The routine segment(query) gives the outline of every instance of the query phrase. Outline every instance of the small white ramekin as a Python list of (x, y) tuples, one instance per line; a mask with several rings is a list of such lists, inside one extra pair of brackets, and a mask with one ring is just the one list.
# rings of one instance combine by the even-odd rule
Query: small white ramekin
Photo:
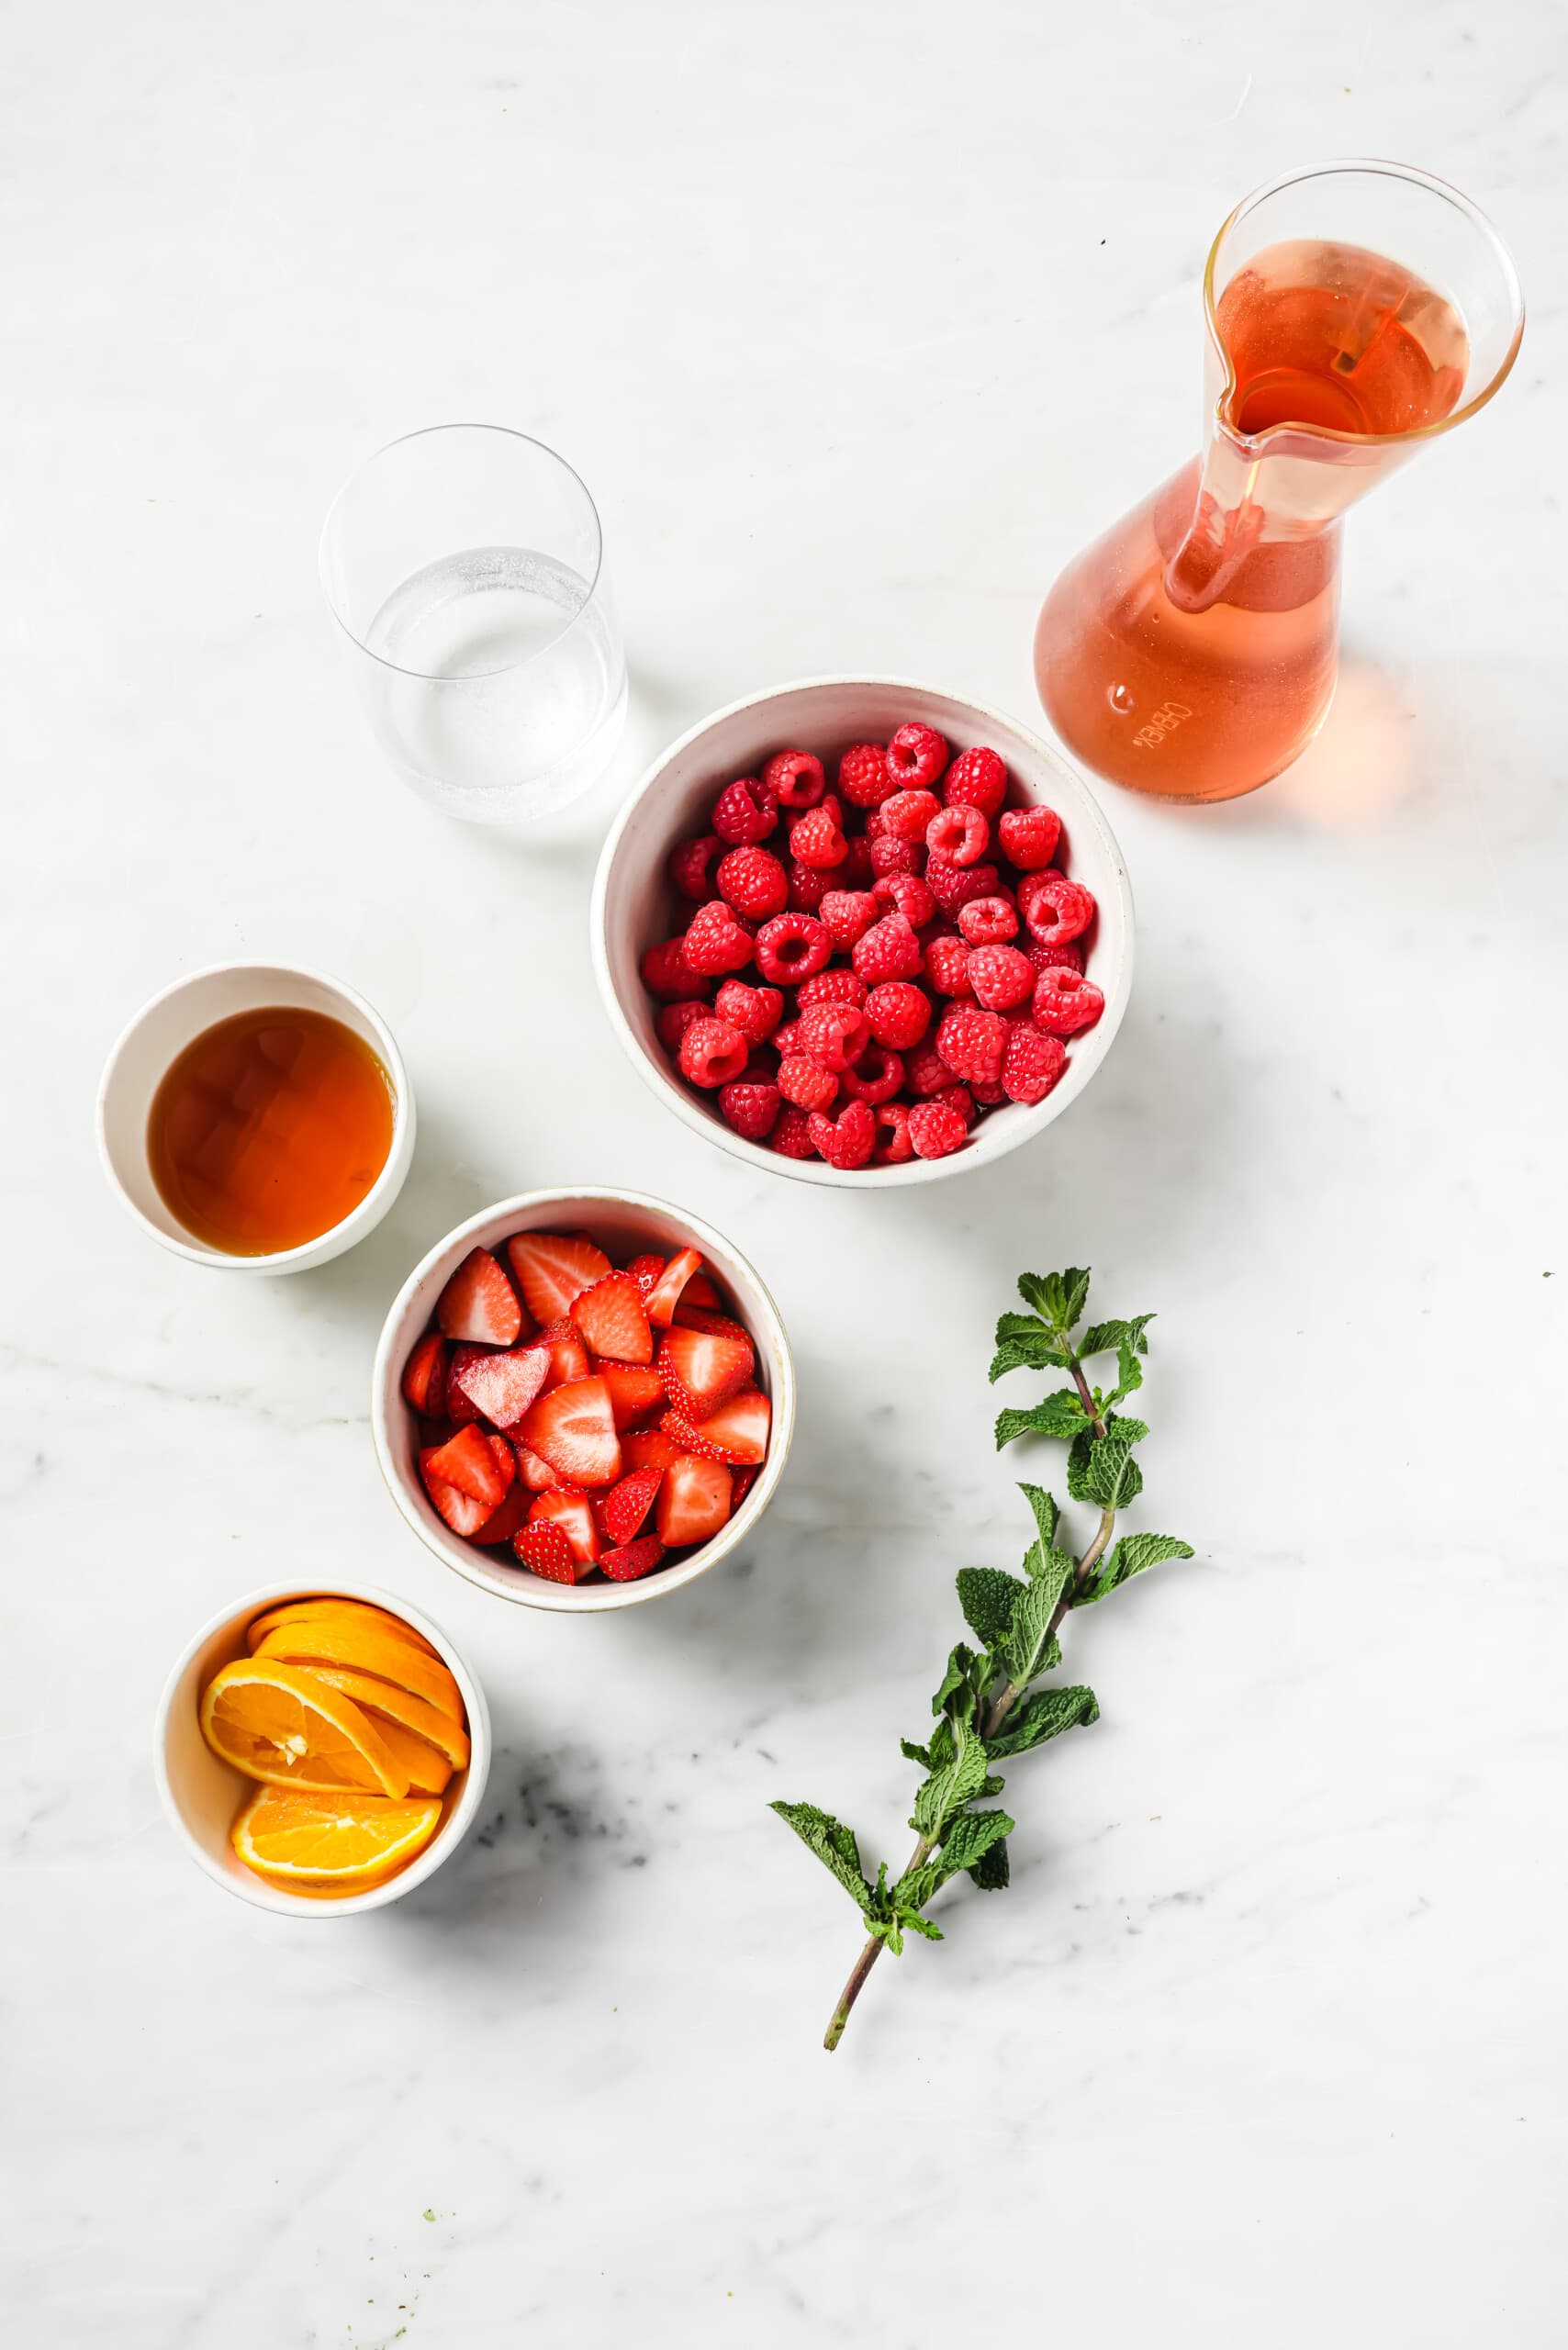
[[(1014, 721), (985, 706), (916, 684), (879, 677), (830, 677), (783, 686), (723, 708), (680, 737), (646, 772), (610, 832), (598, 867), (591, 916), (591, 946), (599, 984), (612, 1024), (641, 1076), (686, 1125), (761, 1171), (847, 1189), (874, 1189), (946, 1179), (989, 1165), (1057, 1120), (1082, 1092), (1107, 1054), (1129, 1000), (1133, 962), (1134, 913), (1130, 886), (1120, 850), (1090, 789), (1058, 754)], [(1070, 1041), (1067, 1071), (1040, 1104), (999, 1106), (980, 1121), (968, 1145), (945, 1158), (852, 1170), (834, 1169), (820, 1158), (794, 1159), (740, 1136), (679, 1079), (655, 1031), (658, 1009), (642, 984), (639, 965), (645, 947), (681, 930), (692, 910), (675, 891), (666, 870), (670, 851), (682, 838), (705, 831), (713, 800), (727, 780), (756, 772), (770, 755), (789, 747), (813, 751), (830, 766), (856, 740), (883, 740), (910, 721), (932, 726), (958, 751), (986, 744), (1001, 754), (1023, 803), (1047, 802), (1061, 816), (1065, 867), (1095, 895), (1099, 912), (1086, 968), (1105, 996), (1101, 1021)]]
[[(96, 1130), (100, 1156), (111, 1186), (138, 1222), (168, 1249), (192, 1262), (240, 1273), (279, 1274), (319, 1267), (353, 1247), (376, 1226), (395, 1201), (412, 1162), (416, 1114), (409, 1078), (393, 1034), (367, 1002), (345, 984), (305, 968), (264, 963), (232, 963), (204, 968), (177, 980), (144, 1005), (119, 1037), (106, 1064), (97, 1096)], [(274, 1006), (315, 1011), (337, 1019), (361, 1037), (379, 1058), (394, 1090), (394, 1125), (387, 1158), (375, 1182), (351, 1214), (314, 1240), (287, 1250), (252, 1256), (230, 1253), (205, 1243), (185, 1226), (164, 1203), (152, 1176), (146, 1145), (149, 1114), (157, 1086), (177, 1055), (207, 1028), (237, 1013)]]
[[(223, 1888), (262, 1908), (290, 1916), (320, 1919), (357, 1914), (398, 1900), (433, 1874), (456, 1851), (482, 1800), (492, 1752), (489, 1716), (482, 1686), (453, 1643), (430, 1619), (394, 1594), (372, 1585), (294, 1581), (256, 1590), (222, 1609), (192, 1638), (169, 1675), (159, 1704), (153, 1735), (154, 1769), (161, 1797), (174, 1829), (198, 1866)], [(230, 1841), (233, 1821), (258, 1784), (218, 1759), (202, 1735), (198, 1711), (202, 1692), (219, 1666), (248, 1655), (244, 1632), (258, 1614), (292, 1598), (335, 1595), (376, 1606), (403, 1620), (432, 1645), (455, 1678), (466, 1710), (471, 1762), (452, 1778), (442, 1796), (442, 1818), (431, 1842), (403, 1871), (371, 1890), (337, 1899), (316, 1897), (274, 1886), (250, 1870), (236, 1854)]]
[[(714, 1566), (755, 1529), (777, 1489), (790, 1448), (795, 1417), (795, 1382), (790, 1348), (777, 1305), (751, 1263), (710, 1226), (659, 1201), (630, 1192), (586, 1188), (566, 1194), (543, 1192), (519, 1195), (473, 1215), (433, 1248), (412, 1271), (386, 1317), (372, 1375), (372, 1427), (378, 1462), (393, 1499), (414, 1531), (442, 1561), (482, 1589), (513, 1602), (568, 1613), (607, 1612), (648, 1602), (684, 1587)], [(602, 1580), (569, 1587), (536, 1575), (515, 1561), (509, 1549), (486, 1550), (454, 1535), (432, 1507), (418, 1473), (418, 1421), (400, 1393), (408, 1355), (429, 1326), (436, 1301), (456, 1266), (476, 1246), (496, 1250), (510, 1235), (525, 1230), (570, 1232), (586, 1229), (613, 1256), (695, 1248), (731, 1297), (735, 1318), (747, 1327), (756, 1352), (756, 1382), (769, 1394), (772, 1409), (768, 1455), (738, 1511), (720, 1533), (679, 1563), (628, 1583)]]

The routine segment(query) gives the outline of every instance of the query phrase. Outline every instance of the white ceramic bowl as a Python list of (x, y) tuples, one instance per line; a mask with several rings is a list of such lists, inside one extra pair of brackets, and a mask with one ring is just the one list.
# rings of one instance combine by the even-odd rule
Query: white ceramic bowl
[[(823, 677), (757, 694), (717, 712), (677, 741), (644, 775), (610, 833), (598, 867), (591, 920), (594, 963), (610, 1017), (631, 1058), (654, 1091), (687, 1125), (758, 1169), (811, 1182), (872, 1189), (942, 1179), (986, 1166), (1055, 1121), (1081, 1094), (1110, 1047), (1126, 1009), (1131, 983), (1134, 919), (1130, 886), (1117, 843), (1088, 787), (1052, 748), (998, 711), (915, 684), (876, 677)], [(792, 1159), (739, 1136), (680, 1079), (656, 1033), (657, 1006), (642, 985), (638, 963), (647, 946), (681, 930), (692, 909), (676, 893), (666, 870), (668, 854), (680, 839), (705, 830), (712, 800), (725, 781), (757, 771), (767, 756), (785, 748), (804, 748), (823, 756), (831, 777), (837, 756), (857, 739), (884, 740), (909, 721), (931, 725), (958, 752), (983, 743), (997, 750), (1009, 769), (1017, 800), (1049, 803), (1062, 818), (1064, 865), (1096, 898), (1100, 912), (1086, 966), (1106, 999), (1100, 1023), (1070, 1041), (1067, 1070), (1052, 1092), (1033, 1108), (1007, 1103), (980, 1120), (969, 1145), (945, 1158), (857, 1170), (837, 1170), (820, 1159)]]
[[(234, 963), (207, 968), (177, 980), (144, 1005), (119, 1037), (105, 1068), (97, 1098), (96, 1126), (99, 1152), (111, 1185), (138, 1222), (168, 1249), (194, 1263), (242, 1273), (276, 1274), (323, 1265), (363, 1239), (383, 1218), (401, 1189), (414, 1153), (415, 1114), (411, 1089), (396, 1039), (369, 1004), (344, 984), (310, 970), (265, 963)], [(378, 1057), (394, 1088), (394, 1125), (387, 1158), (375, 1184), (351, 1214), (314, 1240), (286, 1251), (243, 1257), (211, 1247), (187, 1229), (164, 1203), (151, 1174), (147, 1147), (148, 1117), (158, 1085), (176, 1056), (204, 1030), (236, 1013), (276, 1005), (314, 1011), (335, 1018), (360, 1036)]]
[[(793, 1432), (796, 1388), (790, 1346), (777, 1306), (753, 1266), (711, 1227), (659, 1201), (629, 1192), (585, 1188), (568, 1194), (532, 1192), (503, 1201), (466, 1220), (432, 1248), (410, 1274), (387, 1315), (376, 1353), (372, 1380), (372, 1427), (378, 1461), (391, 1494), (415, 1533), (450, 1567), (481, 1588), (507, 1600), (561, 1612), (606, 1612), (651, 1601), (685, 1586), (713, 1567), (755, 1529), (779, 1483)], [(588, 1230), (613, 1257), (692, 1247), (704, 1257), (755, 1342), (757, 1382), (771, 1397), (772, 1414), (768, 1455), (739, 1509), (717, 1536), (679, 1562), (628, 1583), (604, 1580), (569, 1587), (536, 1575), (516, 1562), (509, 1549), (484, 1549), (454, 1536), (432, 1507), (419, 1476), (417, 1420), (401, 1395), (402, 1371), (412, 1347), (430, 1325), (435, 1303), (455, 1268), (476, 1245), (495, 1250), (514, 1232)]]
[[(386, 1906), (421, 1884), (457, 1849), (482, 1800), (492, 1752), (489, 1717), (482, 1687), (457, 1650), (432, 1622), (396, 1595), (372, 1585), (295, 1582), (258, 1589), (223, 1609), (195, 1635), (173, 1669), (160, 1701), (153, 1737), (154, 1767), (161, 1797), (173, 1826), (199, 1868), (229, 1891), (265, 1910), (313, 1919), (339, 1918)], [(403, 1619), (435, 1648), (457, 1682), (466, 1710), (471, 1755), (466, 1770), (454, 1774), (442, 1796), (442, 1818), (432, 1840), (406, 1869), (372, 1890), (338, 1899), (314, 1897), (271, 1886), (241, 1863), (229, 1840), (232, 1823), (258, 1784), (221, 1762), (206, 1743), (197, 1719), (201, 1692), (219, 1666), (246, 1655), (245, 1629), (259, 1613), (289, 1599), (330, 1594), (375, 1606)]]

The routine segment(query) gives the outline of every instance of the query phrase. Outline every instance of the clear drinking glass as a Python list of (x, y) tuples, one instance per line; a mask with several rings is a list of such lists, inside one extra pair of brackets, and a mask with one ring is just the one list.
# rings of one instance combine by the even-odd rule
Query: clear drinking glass
[(599, 520), (585, 484), (565, 461), (542, 443), (509, 428), (457, 423), (413, 432), (381, 450), (340, 491), (323, 526), (319, 565), (324, 592), (346, 640), (375, 738), (406, 784), (448, 813), (476, 822), (519, 823), (559, 809), (586, 790), (603, 770), (620, 737), (628, 703), (624, 655), (605, 573)]

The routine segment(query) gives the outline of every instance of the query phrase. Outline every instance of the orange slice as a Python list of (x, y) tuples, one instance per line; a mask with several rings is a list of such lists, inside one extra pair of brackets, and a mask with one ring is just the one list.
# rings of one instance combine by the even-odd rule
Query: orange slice
[(462, 1724), (464, 1705), (455, 1681), (442, 1661), (427, 1656), (378, 1626), (346, 1617), (332, 1617), (277, 1626), (263, 1637), (256, 1654), (302, 1664), (321, 1662), (375, 1675), (409, 1691)]
[(266, 1783), (319, 1793), (363, 1789), (398, 1799), (408, 1794), (409, 1779), (374, 1722), (347, 1694), (331, 1689), (308, 1673), (273, 1659), (250, 1658), (221, 1667), (203, 1693), (199, 1714), (201, 1730), (213, 1752), (248, 1775)]
[(370, 1623), (401, 1638), (427, 1655), (436, 1657), (439, 1653), (431, 1643), (400, 1618), (367, 1604), (325, 1595), (282, 1603), (254, 1618), (246, 1632), (247, 1643), (252, 1654), (269, 1631), (280, 1626), (345, 1617)]
[(231, 1829), (232, 1846), (241, 1861), (274, 1884), (298, 1885), (301, 1890), (345, 1894), (366, 1889), (401, 1869), (428, 1843), (440, 1820), (442, 1806), (431, 1797), (398, 1801), (376, 1795), (317, 1795), (292, 1788), (263, 1787), (246, 1806)]
[(385, 1718), (378, 1718), (374, 1724), (407, 1779), (410, 1796), (442, 1796), (452, 1777), (454, 1767), (448, 1757), (431, 1743)]
[(312, 1663), (299, 1668), (330, 1686), (342, 1692), (373, 1718), (378, 1730), (390, 1721), (437, 1749), (454, 1769), (465, 1769), (469, 1762), (470, 1746), (465, 1730), (442, 1711), (394, 1684), (321, 1663)]

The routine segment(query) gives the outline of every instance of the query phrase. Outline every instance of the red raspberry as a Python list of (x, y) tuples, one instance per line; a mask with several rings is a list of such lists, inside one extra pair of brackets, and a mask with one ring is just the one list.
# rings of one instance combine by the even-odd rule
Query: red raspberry
[(1081, 972), (1084, 968), (1084, 954), (1081, 942), (1073, 941), (1058, 944), (1053, 947), (1041, 945), (1038, 941), (1026, 937), (1020, 942), (1021, 948), (1039, 974), (1053, 968), (1070, 968)]
[(796, 1105), (786, 1102), (781, 1109), (771, 1136), (771, 1147), (776, 1152), (798, 1159), (805, 1159), (816, 1156), (815, 1143), (811, 1139), (809, 1114)]
[(751, 933), (743, 926), (728, 905), (716, 898), (697, 910), (681, 944), (688, 967), (704, 977), (719, 976), (743, 968), (754, 959), (755, 945)]
[(960, 936), (940, 936), (930, 940), (924, 950), (925, 974), (932, 987), (940, 994), (951, 997), (967, 997), (972, 994), (968, 967), (969, 949)]
[(820, 758), (798, 750), (788, 750), (773, 755), (762, 767), (762, 781), (782, 805), (795, 809), (808, 809), (819, 803), (826, 789), (825, 772)]
[(928, 1046), (906, 1058), (906, 1086), (908, 1091), (918, 1098), (929, 1098), (952, 1082), (953, 1074), (935, 1048)]
[(778, 1091), (785, 1101), (807, 1111), (824, 1110), (834, 1099), (839, 1090), (837, 1077), (802, 1054), (793, 1054), (781, 1060), (778, 1080)]
[(994, 1082), (1000, 1078), (1008, 1038), (1007, 1024), (998, 1013), (968, 1004), (954, 1004), (944, 1014), (935, 1036), (935, 1049), (952, 1074), (961, 1080), (972, 1077), (983, 1082)]
[(763, 924), (755, 940), (756, 959), (764, 979), (777, 985), (792, 984), (823, 969), (832, 956), (832, 937), (822, 923), (807, 913), (789, 911)]
[(788, 878), (783, 865), (772, 852), (756, 845), (745, 845), (730, 850), (718, 865), (716, 878), (720, 894), (734, 910), (754, 921), (762, 921), (785, 910), (788, 895)]
[(1042, 945), (1051, 946), (1069, 942), (1086, 933), (1097, 909), (1092, 893), (1056, 869), (1028, 875), (1018, 884), (1019, 909), (1032, 935)]
[(845, 752), (839, 765), (837, 786), (845, 799), (859, 808), (878, 807), (900, 787), (888, 769), (884, 744), (860, 742)]
[(919, 874), (925, 861), (923, 844), (902, 839), (887, 832), (882, 832), (869, 838), (868, 855), (873, 874), (879, 878), (896, 873)]
[(909, 1135), (909, 1109), (903, 1102), (892, 1102), (877, 1105), (874, 1113), (877, 1139), (871, 1161), (876, 1165), (890, 1165), (902, 1163), (913, 1155)]
[(976, 946), (1002, 944), (1015, 938), (1019, 928), (1017, 913), (1010, 893), (989, 898), (972, 900), (958, 909), (958, 923), (960, 934), (969, 945)]
[(774, 1083), (732, 1082), (720, 1088), (717, 1103), (726, 1123), (748, 1140), (762, 1141), (771, 1133), (780, 1110), (780, 1093)]
[(1058, 1037), (1065, 1037), (1093, 1025), (1101, 1018), (1105, 1003), (1100, 988), (1070, 968), (1060, 967), (1041, 972), (1034, 991), (1032, 1015), (1035, 1026)]
[(889, 1101), (901, 1091), (904, 1078), (903, 1061), (897, 1052), (878, 1046), (863, 1054), (856, 1067), (846, 1069), (841, 1077), (841, 1089), (846, 1095), (877, 1107)]
[(1000, 888), (1000, 875), (994, 864), (981, 863), (965, 868), (936, 854), (927, 852), (924, 876), (942, 911), (955, 918), (963, 906), (973, 900), (997, 895)]
[(713, 1007), (715, 1015), (738, 1028), (753, 1046), (765, 1043), (777, 1028), (783, 1015), (784, 999), (778, 989), (768, 986), (758, 988), (734, 979), (726, 979), (718, 990)]
[(871, 843), (860, 834), (847, 838), (846, 857), (834, 877), (842, 889), (857, 890), (868, 890), (876, 877), (871, 856)]
[(1002, 1073), (1002, 1083), (1009, 1100), (1031, 1106), (1044, 1099), (1058, 1080), (1066, 1062), (1066, 1050), (1059, 1038), (1041, 1033), (1027, 1021), (1017, 1020), (1008, 1024), (1008, 1040)]
[(911, 979), (922, 968), (922, 949), (912, 926), (902, 913), (894, 913), (882, 918), (857, 943), (853, 950), (854, 970), (872, 986), (886, 980)]
[(838, 947), (850, 948), (879, 917), (879, 909), (877, 900), (869, 891), (832, 890), (824, 894), (820, 911), (820, 917)]
[(864, 1167), (870, 1156), (877, 1133), (872, 1111), (864, 1101), (851, 1101), (844, 1107), (835, 1122), (816, 1112), (810, 1116), (809, 1128), (811, 1138), (820, 1156), (836, 1169), (846, 1170)]
[(963, 1146), (968, 1137), (968, 1130), (963, 1120), (949, 1104), (928, 1100), (913, 1106), (908, 1114), (908, 1136), (913, 1153), (923, 1158), (935, 1158), (946, 1156)]
[[(1002, 1012), (1013, 1009), (1034, 994), (1036, 979), (1036, 969), (1025, 956), (1006, 945), (991, 945), (971, 949), (969, 957), (969, 975), (972, 991), (979, 1003), (990, 1011)], [(717, 1006), (722, 1010), (722, 990)]]
[(864, 1011), (846, 1003), (816, 1004), (801, 1013), (798, 1022), (801, 1051), (826, 1070), (838, 1075), (852, 1066), (870, 1041), (870, 1029)]
[(867, 1004), (868, 994), (868, 982), (850, 969), (836, 967), (822, 971), (801, 982), (797, 990), (797, 1006), (801, 1013), (819, 1003), (836, 1002), (860, 1007)]
[(1001, 1081), (991, 1083), (971, 1080), (968, 1089), (974, 1102), (988, 1108), (999, 1106), (1008, 1099)]
[(722, 1020), (708, 1017), (691, 1024), (681, 1039), (678, 1057), (680, 1069), (693, 1084), (710, 1089), (724, 1085), (740, 1077), (747, 1059), (747, 1041), (738, 1029)]
[(962, 804), (941, 811), (929, 823), (925, 836), (927, 850), (964, 868), (977, 864), (990, 843), (990, 826), (987, 817), (973, 806)]
[(656, 1021), (657, 1033), (668, 1050), (678, 1055), (686, 1032), (695, 1021), (711, 1016), (709, 1005), (703, 1001), (687, 1001), (662, 1006)]
[(727, 784), (715, 803), (711, 820), (713, 831), (727, 844), (739, 845), (759, 842), (773, 833), (778, 822), (776, 798), (758, 778), (744, 777)]
[(997, 814), (1003, 805), (1007, 786), (1006, 769), (997, 752), (986, 747), (976, 747), (961, 754), (949, 768), (945, 780), (943, 797), (948, 808), (960, 805), (974, 806), (989, 818)]
[(950, 1107), (962, 1120), (967, 1129), (974, 1124), (976, 1114), (974, 1102), (970, 1090), (963, 1084), (951, 1083), (931, 1097), (932, 1101)]
[(770, 1040), (771, 1046), (780, 1060), (801, 1051), (798, 1020), (780, 1026)]
[(935, 793), (927, 789), (901, 789), (886, 801), (879, 812), (883, 830), (893, 837), (920, 844), (924, 842), (927, 826), (940, 810), (940, 803)]
[(706, 975), (696, 970), (686, 957), (683, 939), (674, 938), (650, 947), (642, 957), (640, 968), (644, 984), (652, 994), (669, 1002), (708, 997), (711, 986)]
[(874, 885), (872, 896), (881, 911), (901, 911), (913, 928), (919, 929), (934, 919), (937, 912), (936, 902), (928, 887), (919, 876), (912, 873), (894, 873), (879, 877)]
[(871, 1035), (879, 1045), (902, 1052), (917, 1045), (928, 1031), (932, 1007), (921, 989), (906, 981), (896, 980), (881, 984), (870, 990), (866, 1002), (866, 1013)]
[(950, 755), (948, 744), (937, 732), (919, 722), (909, 722), (896, 730), (887, 748), (887, 767), (902, 788), (924, 788), (934, 784), (946, 769)]
[(1015, 867), (1024, 872), (1042, 870), (1049, 866), (1056, 852), (1060, 834), (1060, 819), (1053, 810), (1043, 805), (1004, 810), (1000, 816), (997, 828), (1001, 848)]
[(789, 871), (789, 911), (813, 914), (819, 907), (826, 886), (825, 877), (796, 860), (791, 860)]
[(711, 875), (713, 859), (723, 845), (717, 834), (710, 834), (683, 841), (672, 851), (668, 863), (669, 877), (679, 893), (700, 904), (707, 901), (714, 894)]
[(793, 858), (814, 870), (828, 870), (842, 864), (847, 852), (847, 845), (844, 834), (824, 808), (819, 806), (800, 818), (791, 828), (790, 845)]

